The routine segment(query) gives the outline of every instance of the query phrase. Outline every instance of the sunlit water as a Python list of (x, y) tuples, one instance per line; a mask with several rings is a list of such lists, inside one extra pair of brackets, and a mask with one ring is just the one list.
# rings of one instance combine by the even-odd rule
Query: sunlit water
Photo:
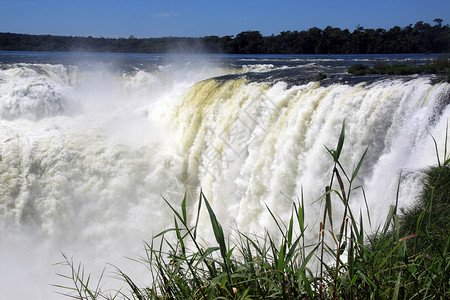
[[(346, 74), (346, 67), (354, 63), (426, 61), (430, 56), (228, 56), (224, 55), (202, 56), (40, 53), (0, 52), (0, 267), (1, 299), (60, 299), (53, 284), (71, 284), (55, 275), (69, 270), (53, 265), (62, 260), (61, 251), (86, 265), (86, 271), (98, 275), (107, 262), (119, 266), (142, 283), (151, 282), (145, 269), (125, 258), (142, 254), (143, 242), (170, 225), (173, 217), (163, 198), (177, 206), (187, 190), (189, 208), (193, 208), (201, 188), (227, 230), (236, 229), (247, 232), (259, 232), (264, 228), (274, 232), (275, 228), (266, 205), (283, 219), (290, 217), (292, 204), (303, 192), (310, 238), (317, 234), (321, 202), (312, 203), (322, 195), (330, 177), (332, 161), (324, 146), (334, 149), (344, 119), (346, 123), (346, 138), (341, 162), (351, 172), (370, 143), (357, 184), (364, 186), (373, 225), (379, 224), (394, 199), (399, 173), (403, 174), (400, 195), (400, 206), (408, 206), (417, 195), (421, 169), (436, 162), (436, 153), (431, 135), (435, 137), (442, 153), (450, 108), (450, 84), (437, 82), (432, 76), (354, 78)], [(352, 199), (353, 208), (367, 219), (367, 213), (361, 193), (357, 191)], [(207, 240), (210, 235), (208, 219), (202, 215), (200, 232)], [(319, 71), (329, 76), (321, 84), (313, 80)], [(340, 204), (335, 201), (333, 209), (339, 216)]]

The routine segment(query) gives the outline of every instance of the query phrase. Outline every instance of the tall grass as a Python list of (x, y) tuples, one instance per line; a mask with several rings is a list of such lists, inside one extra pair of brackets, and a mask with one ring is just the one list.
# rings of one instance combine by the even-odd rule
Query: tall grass
[[(89, 275), (85, 277), (83, 269), (64, 256), (64, 262), (70, 270), (70, 275), (60, 275), (72, 281), (72, 286), (58, 286), (64, 294), (77, 299), (448, 299), (450, 295), (448, 290), (450, 258), (448, 254), (449, 238), (448, 230), (449, 174), (450, 160), (445, 149), (443, 162), (428, 171), (423, 194), (417, 205), (404, 211), (403, 215), (399, 214), (398, 200), (391, 206), (384, 225), (374, 232), (366, 232), (362, 218), (356, 219), (350, 205), (355, 189), (362, 189), (354, 184), (368, 149), (364, 152), (353, 171), (344, 170), (339, 159), (343, 150), (345, 138), (345, 127), (344, 123), (336, 149), (327, 149), (333, 160), (330, 182), (320, 200), (324, 202), (324, 211), (315, 242), (308, 242), (306, 236), (305, 209), (303, 196), (293, 202), (291, 216), (287, 222), (283, 222), (267, 207), (279, 232), (277, 237), (266, 232), (263, 237), (244, 233), (237, 230), (227, 236), (204, 194), (200, 192), (196, 214), (188, 216), (185, 196), (179, 209), (167, 202), (173, 213), (173, 226), (156, 235), (151, 242), (145, 244), (145, 255), (139, 261), (148, 266), (154, 281), (145, 287), (138, 287), (128, 275), (117, 269), (117, 273), (128, 285), (128, 291), (102, 292), (97, 283), (92, 289)], [(200, 212), (206, 208), (216, 243), (207, 247), (197, 233)], [(343, 207), (343, 214), (338, 223), (332, 212), (332, 201), (339, 201)], [(430, 238), (439, 242), (429, 245)]]

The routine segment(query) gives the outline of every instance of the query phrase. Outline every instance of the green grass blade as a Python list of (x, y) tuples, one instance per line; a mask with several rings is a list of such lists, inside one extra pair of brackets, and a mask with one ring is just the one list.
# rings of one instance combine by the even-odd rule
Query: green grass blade
[(153, 237), (154, 239), (165, 235), (165, 234), (169, 232), (177, 230), (174, 228), (170, 228), (168, 229), (167, 229), (157, 234)]
[(174, 217), (175, 230), (177, 238), (177, 240), (180, 244), (182, 253), (185, 257), (186, 251), (186, 250), (183, 238), (181, 235), (181, 232), (178, 226), (178, 224), (176, 218)]
[(392, 232), (393, 234), (393, 238), (395, 242), (398, 242), (400, 237), (399, 236), (399, 217), (398, 215), (394, 215), (393, 218), (393, 228)]
[(418, 218), (417, 219), (415, 233), (418, 234), (419, 234), (420, 230), (420, 227), (422, 223), (422, 219), (424, 218), (425, 210), (423, 210), (420, 214)]
[(449, 134), (448, 136), (448, 118), (447, 120), (446, 129), (446, 133), (444, 145), (444, 166), (446, 166), (450, 160), (450, 157), (446, 160), (447, 155), (448, 151), (447, 153), (448, 138)]
[(199, 220), (201, 207), (202, 201), (203, 192), (201, 191), (199, 195), (198, 205), (196, 221), (194, 226), (194, 230), (193, 235), (194, 241), (197, 237), (197, 231)]
[(280, 272), (277, 272), (278, 278), (278, 279), (281, 283), (282, 277), (283, 279), (282, 275), (284, 268), (284, 260), (285, 256), (286, 244), (283, 243), (281, 246), (279, 253), (279, 256), (277, 262), (277, 270)]
[(334, 153), (334, 161), (337, 162), (340, 156), (343, 146), (345, 138), (345, 120), (344, 120), (342, 125), (341, 132), (339, 138), (338, 144), (337, 145), (336, 150)]
[(355, 237), (352, 231), (351, 233), (350, 244), (349, 246), (348, 257), (349, 275), (351, 279), (352, 277), (353, 279), (355, 267), (355, 261), (354, 252), (355, 254), (354, 248), (354, 244), (353, 242), (355, 238)]
[(221, 254), (223, 259), (226, 260), (227, 254), (227, 248), (225, 242), (224, 235), (222, 227), (218, 221), (215, 214), (206, 198), (203, 195), (203, 199), (207, 208), (209, 215), (215, 238), (219, 245)]
[(218, 247), (210, 247), (204, 251), (204, 253), (199, 257), (201, 258), (196, 259), (197, 261), (195, 265), (194, 266), (195, 268), (201, 263), (212, 253), (221, 249)]
[(316, 244), (314, 248), (312, 249), (308, 255), (304, 260), (301, 265), (299, 269), (299, 272), (303, 273), (306, 268), (307, 265), (315, 253), (318, 248), (319, 248), (320, 244)]
[(290, 220), (289, 224), (288, 235), (288, 240), (287, 238), (288, 245), (291, 245), (292, 244), (293, 230), (293, 214), (294, 212), (292, 211)]
[(181, 205), (182, 209), (182, 214), (184, 223), (187, 224), (187, 215), (186, 206), (187, 190), (184, 195), (184, 197)]
[(300, 275), (304, 283), (305, 288), (308, 295), (309, 299), (315, 299), (314, 294), (311, 287), (311, 284), (306, 275), (302, 272), (300, 272)]
[(330, 153), (333, 158), (334, 160), (336, 155), (335, 152), (337, 151), (328, 148), (325, 144), (324, 146), (329, 153)]
[(162, 198), (170, 208), (172, 211), (181, 222), (183, 222), (184, 225), (187, 225), (184, 223), (184, 219), (182, 217), (174, 207), (173, 209), (173, 206), (163, 197), (165, 196), (161, 196)]
[(298, 251), (297, 246), (302, 239), (302, 235), (297, 238), (289, 249), (289, 252), (287, 253), (285, 261), (287, 262), (291, 262), (292, 260), (292, 259), (296, 253)]
[(400, 188), (402, 177), (402, 170), (400, 170), (400, 171), (397, 187), (395, 203), (395, 207), (394, 214), (397, 214), (398, 204), (399, 196), (400, 192)]
[(398, 274), (395, 287), (394, 292), (392, 298), (392, 300), (397, 300), (399, 295), (400, 288), (401, 282), (401, 277), (402, 273), (400, 272), (398, 272)]
[(361, 245), (365, 244), (364, 243), (364, 224), (362, 216), (362, 212), (360, 212), (360, 229), (358, 237), (358, 243)]
[(439, 151), (437, 142), (434, 137), (430, 134), (430, 135), (433, 140), (435, 148), (435, 150), (437, 158), (438, 166), (441, 167), (440, 159), (439, 155)]
[(279, 230), (282, 235), (284, 239), (285, 237), (285, 235), (284, 231), (281, 227), (277, 219), (270, 209), (267, 205), (265, 205), (267, 209), (271, 215), (273, 220), (274, 220), (276, 224), (279, 229)]
[(351, 182), (355, 181), (354, 180), (357, 176), (361, 167), (365, 157), (368, 151), (369, 147), (368, 145), (362, 156), (360, 160), (357, 165), (357, 166), (353, 172), (351, 179)]
[(305, 209), (304, 202), (303, 189), (302, 187), (301, 194), (301, 207), (298, 209), (300, 210), (298, 214), (297, 212), (299, 223), (300, 228), (302, 235), (305, 231), (305, 227), (304, 225), (305, 217)]
[(369, 221), (369, 227), (372, 227), (370, 212), (367, 200), (365, 193), (365, 191), (363, 187), (361, 187), (362, 192), (363, 196), (366, 209), (368, 221)]
[(385, 222), (383, 227), (381, 235), (383, 236), (386, 235), (386, 234), (388, 230), (394, 215), (396, 209), (395, 205), (391, 205)]

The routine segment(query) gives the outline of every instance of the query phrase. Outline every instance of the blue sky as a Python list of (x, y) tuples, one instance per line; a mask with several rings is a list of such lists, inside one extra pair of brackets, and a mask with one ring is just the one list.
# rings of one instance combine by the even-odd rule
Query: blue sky
[(450, 0), (380, 0), (374, 1), (358, 0), (321, 0), (317, 1), (293, 0), (239, 0), (217, 1), (192, 0), (188, 1), (174, 0), (157, 1), (145, 0), (43, 0), (39, 1), (25, 0), (0, 0), (0, 32), (11, 32), (18, 33), (105, 37), (126, 37), (133, 35), (140, 38), (145, 37), (181, 36), (199, 37), (210, 35), (235, 35), (246, 30), (258, 30), (264, 35), (278, 34), (282, 31), (304, 30), (315, 26), (324, 29), (327, 25), (353, 31), (358, 25), (368, 28), (390, 28), (396, 25), (403, 27), (421, 21), (432, 24), (435, 18), (442, 18), (445, 24), (450, 23)]

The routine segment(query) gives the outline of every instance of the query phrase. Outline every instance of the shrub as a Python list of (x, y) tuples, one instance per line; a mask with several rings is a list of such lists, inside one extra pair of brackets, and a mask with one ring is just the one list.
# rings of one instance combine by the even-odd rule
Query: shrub
[(418, 65), (410, 65), (397, 63), (393, 64), (385, 64), (377, 63), (372, 66), (357, 64), (350, 66), (347, 70), (348, 73), (359, 76), (364, 75), (370, 74), (393, 75), (405, 75), (425, 73), (428, 74), (446, 74), (450, 73), (450, 61), (449, 56), (440, 56), (428, 64)]
[(317, 81), (322, 81), (322, 80), (327, 78), (327, 77), (324, 73), (320, 72), (315, 76), (314, 80)]

